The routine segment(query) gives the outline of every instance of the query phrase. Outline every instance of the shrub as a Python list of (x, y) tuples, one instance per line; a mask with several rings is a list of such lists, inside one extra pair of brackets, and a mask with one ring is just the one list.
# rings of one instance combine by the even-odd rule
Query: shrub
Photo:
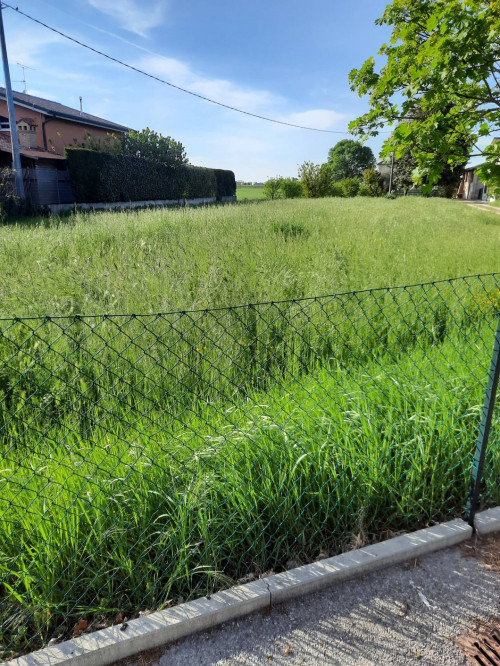
[(279, 199), (299, 198), (303, 196), (303, 190), (302, 183), (296, 179), (288, 177), (284, 178), (280, 176), (268, 179), (265, 183), (263, 193), (265, 198), (270, 200)]
[(296, 179), (288, 177), (289, 178), (283, 178), (280, 185), (282, 193), (284, 198), (288, 199), (295, 198), (299, 198), (303, 196), (303, 192), (302, 183)]
[(359, 188), (358, 192), (358, 196), (362, 196), (367, 197), (374, 196), (372, 193), (370, 186), (369, 186), (364, 183), (362, 183)]
[(223, 196), (234, 195), (236, 187), (234, 173), (229, 171), (182, 165), (177, 167), (171, 167), (161, 163), (137, 157), (107, 154), (85, 149), (66, 148), (66, 157), (76, 201), (81, 203), (128, 201), (163, 200), (190, 198), (216, 197), (219, 199)]
[(43, 214), (43, 208), (34, 204), (29, 194), (23, 199), (21, 199), (17, 196), (0, 197), (0, 222), (6, 222), (9, 218), (30, 217)]
[(339, 182), (343, 192), (344, 197), (354, 197), (357, 195), (360, 188), (360, 183), (357, 178), (351, 177), (353, 178), (346, 178)]
[(381, 196), (383, 189), (383, 183), (380, 174), (372, 167), (367, 169), (363, 173), (363, 183), (361, 187), (366, 186), (367, 190), (367, 194), (361, 196)]
[(281, 186), (283, 179), (281, 176), (275, 176), (277, 177), (270, 178), (264, 183), (263, 194), (266, 199), (271, 200), (282, 198), (283, 194)]
[(299, 177), (302, 184), (304, 195), (309, 198), (316, 198), (328, 196), (331, 186), (331, 174), (328, 164), (319, 165), (305, 161), (299, 168)]
[(159, 162), (172, 167), (177, 167), (189, 164), (183, 144), (170, 137), (165, 137), (147, 128), (138, 132), (130, 129), (121, 143), (121, 152), (125, 155), (136, 156)]
[(342, 187), (340, 183), (332, 183), (330, 187), (330, 191), (329, 192), (330, 196), (335, 197), (344, 197), (344, 192)]
[[(215, 171), (211, 169), (206, 169), (199, 167), (190, 167), (188, 172), (186, 174), (185, 185), (183, 195), (186, 198), (196, 198), (208, 196), (217, 196), (218, 192), (217, 181)], [(184, 171), (184, 167), (178, 167), (175, 171)]]
[(33, 216), (41, 213), (40, 207), (35, 206), (28, 190), (25, 194), (25, 198), (21, 199), (16, 193), (14, 174), (14, 170), (10, 167), (4, 167), (0, 169), (0, 222), (5, 222), (8, 218)]

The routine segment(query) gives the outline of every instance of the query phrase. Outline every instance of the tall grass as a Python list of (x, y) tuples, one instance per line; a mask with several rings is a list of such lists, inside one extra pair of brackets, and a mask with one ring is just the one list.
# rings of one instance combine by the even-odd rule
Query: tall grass
[[(220, 588), (245, 576), (277, 571), (398, 532), (462, 513), (467, 496), (471, 457), (487, 375), (500, 296), (499, 274), (407, 288), (372, 290), (298, 301), (303, 295), (392, 282), (408, 282), (497, 269), (499, 237), (497, 219), (448, 201), (360, 201), (280, 202), (248, 206), (71, 217), (58, 223), (0, 229), (0, 253), (10, 258), (1, 280), (3, 313), (41, 316), (0, 321), (0, 518), (0, 647), (4, 658), (45, 644), (51, 637), (68, 638), (77, 620), (85, 616), (94, 628), (110, 622), (120, 611), (130, 616)], [(494, 427), (483, 494), (484, 506), (499, 502), (499, 437)], [(71, 312), (150, 312), (260, 300), (275, 301), (264, 305), (146, 315), (71, 316)]]
[(66, 219), (43, 221), (31, 226), (9, 225), (0, 228), (0, 316), (25, 315), (158, 312), (223, 306), (334, 293), (372, 287), (413, 283), (497, 270), (500, 253), (500, 218), (494, 213), (486, 213), (453, 201), (411, 197), (396, 200), (338, 199), (280, 201), (197, 209), (90, 214), (79, 213)]
[[(239, 578), (314, 560), (322, 552), (333, 554), (351, 546), (461, 513), (467, 496), (470, 461), (486, 379), (500, 294), (499, 275), (406, 289), (359, 292), (333, 298), (162, 317), (37, 319), (4, 322), (2, 341), (3, 421), (1, 429), (2, 465), (0, 480), (0, 576), (3, 584), (2, 633), (5, 655), (42, 645), (52, 636), (69, 637), (75, 623), (82, 615), (96, 623), (110, 622), (119, 611), (130, 615), (214, 590)], [(499, 501), (499, 438), (494, 436), (487, 465), (486, 504)]]

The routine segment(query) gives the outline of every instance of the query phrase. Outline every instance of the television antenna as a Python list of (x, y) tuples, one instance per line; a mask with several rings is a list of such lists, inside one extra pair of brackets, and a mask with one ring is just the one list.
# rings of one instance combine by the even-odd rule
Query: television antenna
[(26, 94), (28, 93), (26, 81), (26, 77), (25, 70), (28, 69), (34, 71), (35, 71), (35, 68), (25, 65), (21, 63), (17, 62), (16, 64), (20, 67), (22, 68), (23, 74), (23, 79), (14, 82), (22, 82), (24, 85), (23, 93)]

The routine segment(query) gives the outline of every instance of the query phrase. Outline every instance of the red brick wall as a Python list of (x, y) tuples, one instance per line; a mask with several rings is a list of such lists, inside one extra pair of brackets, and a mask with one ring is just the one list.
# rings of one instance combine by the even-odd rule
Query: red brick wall
[[(46, 117), (42, 114), (24, 107), (15, 105), (16, 120), (18, 121), (22, 118), (32, 118), (37, 126), (36, 131), (36, 136), (37, 146), (40, 150), (44, 150), (44, 142), (42, 130), (42, 124), (44, 120), (49, 120), (45, 125), (45, 132), (47, 144), (46, 147), (49, 151), (60, 155), (64, 155), (64, 148), (74, 144), (74, 138), (80, 146), (85, 142), (86, 135), (90, 134), (96, 141), (100, 139), (102, 143), (111, 132), (106, 130), (81, 123), (59, 119), (52, 119), (51, 115)], [(8, 117), (7, 101), (0, 100), (0, 115)]]

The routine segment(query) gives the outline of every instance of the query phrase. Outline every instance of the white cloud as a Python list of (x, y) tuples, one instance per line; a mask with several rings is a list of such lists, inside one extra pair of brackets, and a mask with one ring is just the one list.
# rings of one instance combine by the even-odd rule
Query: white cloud
[(164, 17), (165, 4), (164, 0), (160, 0), (138, 3), (134, 0), (88, 0), (89, 4), (99, 11), (116, 19), (121, 27), (140, 36), (145, 37), (149, 30), (162, 24)]
[(282, 121), (297, 125), (325, 130), (334, 128), (342, 129), (346, 129), (347, 123), (351, 116), (343, 113), (339, 113), (325, 109), (315, 109), (302, 112), (287, 114), (289, 115), (278, 118)]
[[(149, 103), (147, 124), (164, 134), (171, 134), (184, 143), (191, 163), (201, 165), (234, 170), (237, 177), (247, 180), (264, 180), (276, 174), (296, 176), (299, 163), (308, 160), (320, 163), (326, 160), (328, 149), (345, 136), (299, 130), (273, 123), (261, 121), (208, 104), (204, 104), (186, 95), (181, 95), (175, 103), (165, 106), (167, 94), (153, 94)], [(291, 101), (268, 90), (239, 85), (238, 83), (201, 74), (184, 61), (152, 54), (138, 58), (134, 65), (178, 86), (233, 107), (292, 124), (323, 129), (345, 130), (353, 114), (322, 108), (315, 108), (297, 112), (285, 112), (292, 105)], [(196, 108), (201, 117), (197, 117)]]
[[(327, 109), (314, 109), (284, 114), (282, 108), (289, 104), (287, 100), (283, 97), (264, 89), (245, 87), (224, 79), (212, 78), (195, 72), (191, 67), (181, 60), (165, 57), (157, 54), (143, 57), (135, 63), (137, 67), (175, 85), (231, 107), (297, 125), (321, 129), (336, 129), (345, 130), (352, 115), (341, 113)], [(284, 125), (282, 129), (287, 129)]]
[(184, 88), (203, 96), (233, 107), (255, 113), (274, 105), (282, 104), (284, 99), (268, 91), (243, 87), (226, 80), (206, 77), (196, 73), (187, 65), (180, 60), (159, 56), (146, 56), (137, 63), (137, 67), (166, 80), (173, 84)]
[(22, 77), (17, 74), (22, 74), (22, 70), (16, 64), (20, 62), (25, 65), (36, 69), (39, 64), (39, 56), (44, 51), (46, 46), (63, 41), (63, 38), (53, 33), (45, 33), (35, 28), (24, 26), (22, 29), (15, 27), (9, 31), (8, 42), (8, 57), (11, 68), (11, 77), (16, 79)]

